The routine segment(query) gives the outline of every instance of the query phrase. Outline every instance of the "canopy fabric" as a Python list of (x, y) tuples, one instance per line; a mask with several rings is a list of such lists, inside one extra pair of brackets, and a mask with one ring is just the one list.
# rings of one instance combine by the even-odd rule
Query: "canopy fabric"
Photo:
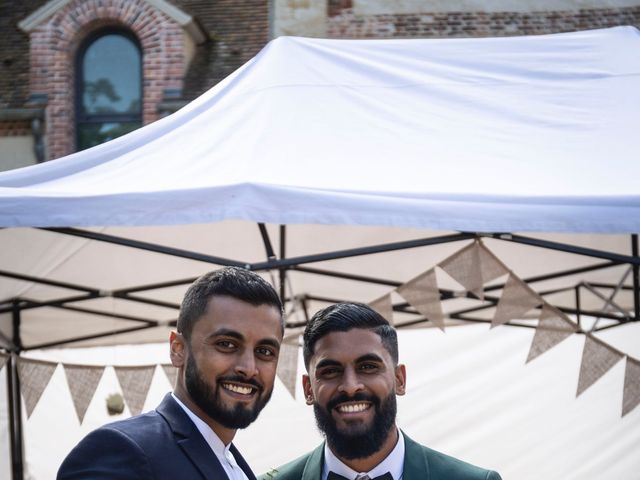
[(217, 86), (175, 114), (111, 142), (44, 164), (0, 174), (0, 226), (119, 226), (193, 224), (239, 219), (280, 224), (306, 223), (393, 226), (481, 232), (521, 231), (623, 233), (640, 232), (640, 164), (636, 159), (640, 146), (640, 55), (640, 34), (633, 26), (532, 37), (429, 40), (342, 40), (279, 38), (269, 43), (257, 56)]

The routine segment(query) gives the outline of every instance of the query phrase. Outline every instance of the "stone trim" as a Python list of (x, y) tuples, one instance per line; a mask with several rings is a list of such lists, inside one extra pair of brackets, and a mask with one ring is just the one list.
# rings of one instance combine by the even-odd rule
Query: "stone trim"
[(30, 121), (36, 118), (40, 119), (44, 118), (44, 108), (0, 108), (0, 122), (21, 121)]
[(72, 0), (50, 0), (27, 17), (18, 23), (19, 28), (26, 33), (30, 33), (41, 23), (45, 21)]
[[(207, 40), (207, 36), (195, 21), (192, 16), (187, 14), (165, 0), (144, 0), (180, 25), (191, 37), (196, 44), (201, 44)], [(73, 0), (50, 0), (27, 17), (18, 23), (18, 27), (24, 32), (29, 34), (34, 30), (42, 23), (46, 21)]]
[(168, 2), (164, 0), (146, 0), (147, 2), (161, 11), (178, 23), (191, 37), (196, 44), (202, 44), (208, 39), (206, 34), (195, 21), (192, 16), (185, 13), (181, 10)]

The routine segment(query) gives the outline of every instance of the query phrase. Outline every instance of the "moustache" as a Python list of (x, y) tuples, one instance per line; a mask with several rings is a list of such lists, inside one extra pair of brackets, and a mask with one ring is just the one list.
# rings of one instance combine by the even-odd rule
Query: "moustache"
[(251, 385), (257, 389), (260, 394), (264, 389), (263, 385), (255, 379), (249, 379), (239, 375), (232, 375), (234, 376), (219, 377), (217, 383), (219, 384), (227, 382), (232, 383), (238, 383)]
[(339, 394), (328, 402), (326, 407), (328, 411), (332, 410), (342, 403), (364, 401), (372, 403), (374, 407), (378, 408), (380, 404), (379, 398), (373, 395), (362, 392), (360, 392), (350, 396), (344, 393)]

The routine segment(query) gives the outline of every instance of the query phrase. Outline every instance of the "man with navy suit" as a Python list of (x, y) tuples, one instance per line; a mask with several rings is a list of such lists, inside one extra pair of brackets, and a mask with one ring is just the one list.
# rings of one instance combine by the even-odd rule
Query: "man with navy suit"
[(328, 307), (316, 313), (305, 328), (303, 353), (307, 374), (303, 376), (303, 387), (307, 404), (312, 405), (318, 427), (325, 436), (327, 441), (311, 452), (285, 465), (272, 470), (263, 476), (261, 480), (501, 480), (496, 472), (477, 467), (419, 444), (398, 429), (396, 425), (396, 396), (405, 394), (406, 378), (406, 367), (398, 363), (398, 347), (396, 331), (382, 316), (364, 304), (343, 303)]
[(172, 364), (179, 370), (173, 393), (167, 394), (155, 411), (103, 426), (86, 436), (69, 454), (58, 471), (58, 480), (85, 479), (155, 479), (186, 479), (255, 480), (255, 476), (232, 442), (237, 429), (246, 427), (254, 421), (271, 396), (283, 329), (282, 305), (275, 289), (259, 276), (246, 270), (230, 267), (203, 275), (189, 287), (181, 306), (176, 332), (170, 334), (170, 356)]

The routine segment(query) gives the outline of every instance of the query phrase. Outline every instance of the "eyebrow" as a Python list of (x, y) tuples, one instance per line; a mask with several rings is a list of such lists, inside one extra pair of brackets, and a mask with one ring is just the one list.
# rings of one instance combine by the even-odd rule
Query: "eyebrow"
[(217, 330), (208, 335), (208, 338), (212, 338), (218, 336), (225, 336), (234, 338), (238, 340), (243, 340), (246, 338), (239, 332), (231, 329), (225, 328), (221, 328)]
[[(381, 363), (385, 362), (380, 356), (372, 353), (371, 353), (360, 356), (356, 359), (354, 363), (360, 363), (370, 361)], [(326, 367), (335, 366), (342, 366), (341, 362), (331, 359), (322, 359), (316, 364), (315, 369), (321, 369)]]
[[(239, 332), (231, 329), (225, 328), (220, 328), (209, 335), (207, 338), (214, 338), (220, 336), (224, 336), (234, 338), (240, 341), (244, 341), (246, 337)], [(270, 338), (263, 338), (257, 344), (270, 346), (274, 348), (279, 349), (281, 344), (276, 339)]]
[(329, 359), (322, 359), (316, 364), (315, 369), (319, 369), (331, 366), (341, 366), (341, 363), (335, 360)]
[(261, 340), (258, 342), (260, 345), (265, 345), (270, 346), (278, 350), (280, 349), (280, 344), (277, 340), (270, 338), (266, 338)]
[(370, 353), (371, 354), (366, 354), (361, 356), (356, 359), (356, 363), (366, 362), (367, 361), (371, 361), (383, 363), (384, 362), (383, 358), (376, 354)]

